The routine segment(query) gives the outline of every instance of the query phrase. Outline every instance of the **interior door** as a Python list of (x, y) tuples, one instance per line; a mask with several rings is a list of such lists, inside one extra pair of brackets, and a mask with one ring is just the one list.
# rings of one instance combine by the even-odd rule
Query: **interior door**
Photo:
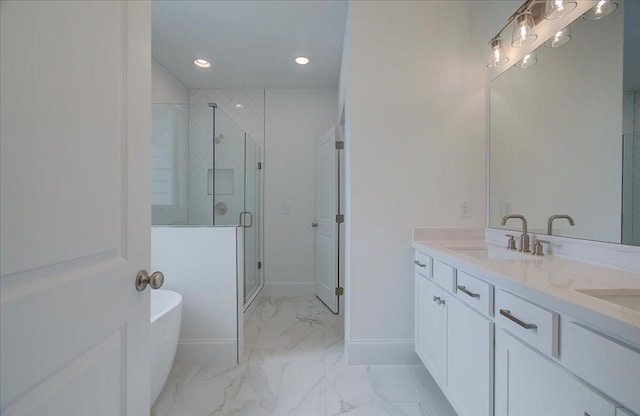
[(335, 141), (339, 140), (338, 129), (334, 127), (325, 132), (316, 142), (316, 161), (315, 170), (316, 184), (315, 207), (316, 211), (315, 231), (315, 290), (317, 297), (321, 300), (335, 313), (339, 312), (339, 299), (335, 291), (339, 286), (339, 265), (338, 261), (339, 249), (339, 224), (335, 216), (339, 213), (339, 200), (338, 196), (339, 178), (339, 156)]
[(0, 5), (0, 87), (2, 91), (0, 107), (0, 195), (1, 199), (0, 298), (0, 414), (5, 415), (141, 415), (149, 413), (149, 290), (137, 292), (134, 283), (137, 272), (150, 264), (150, 3), (141, 1), (3, 1)]

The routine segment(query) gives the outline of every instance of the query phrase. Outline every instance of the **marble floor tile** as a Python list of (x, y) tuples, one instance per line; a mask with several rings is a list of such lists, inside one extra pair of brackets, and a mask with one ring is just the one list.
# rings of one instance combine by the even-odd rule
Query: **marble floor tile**
[(151, 416), (421, 416), (457, 416), (429, 374), (423, 366), (348, 366), (345, 358), (343, 334), (343, 317), (332, 313), (316, 297), (295, 297), (287, 298), (263, 297), (244, 326), (245, 345), (243, 362), (237, 367), (224, 371), (213, 365), (195, 366), (175, 365), (158, 400), (151, 409)]

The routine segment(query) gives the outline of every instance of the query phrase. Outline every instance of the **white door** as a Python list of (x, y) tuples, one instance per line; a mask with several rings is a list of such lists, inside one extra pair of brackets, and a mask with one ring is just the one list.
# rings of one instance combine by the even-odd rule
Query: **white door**
[(336, 148), (336, 142), (339, 138), (337, 128), (333, 127), (323, 134), (316, 142), (316, 165), (315, 169), (316, 185), (315, 205), (316, 209), (315, 234), (315, 293), (334, 313), (338, 313), (338, 297), (335, 290), (339, 287), (338, 255), (339, 251), (339, 224), (335, 218), (339, 211), (339, 200), (338, 196), (339, 188), (339, 152)]
[(133, 282), (138, 271), (150, 265), (150, 7), (149, 2), (93, 1), (3, 1), (0, 5), (1, 171), (0, 328), (1, 365), (0, 414), (5, 415), (149, 415), (149, 290), (137, 292)]

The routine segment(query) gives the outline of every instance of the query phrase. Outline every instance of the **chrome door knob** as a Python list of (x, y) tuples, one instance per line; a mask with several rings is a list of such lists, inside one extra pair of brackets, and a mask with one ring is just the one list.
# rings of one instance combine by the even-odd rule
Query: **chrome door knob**
[(148, 285), (153, 289), (158, 289), (163, 286), (164, 281), (164, 277), (163, 272), (157, 271), (149, 275), (147, 271), (143, 269), (144, 270), (139, 271), (136, 277), (135, 284), (137, 291), (144, 291)]

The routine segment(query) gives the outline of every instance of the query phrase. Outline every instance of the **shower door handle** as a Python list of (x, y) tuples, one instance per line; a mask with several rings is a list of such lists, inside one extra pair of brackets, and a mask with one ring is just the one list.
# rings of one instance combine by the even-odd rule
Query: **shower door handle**
[[(247, 211), (244, 211), (240, 213), (239, 222), (241, 227), (247, 228), (251, 228), (253, 224), (253, 217), (252, 213)], [(248, 214), (250, 219), (250, 221), (249, 225), (244, 225), (243, 222), (243, 216), (244, 214)]]

